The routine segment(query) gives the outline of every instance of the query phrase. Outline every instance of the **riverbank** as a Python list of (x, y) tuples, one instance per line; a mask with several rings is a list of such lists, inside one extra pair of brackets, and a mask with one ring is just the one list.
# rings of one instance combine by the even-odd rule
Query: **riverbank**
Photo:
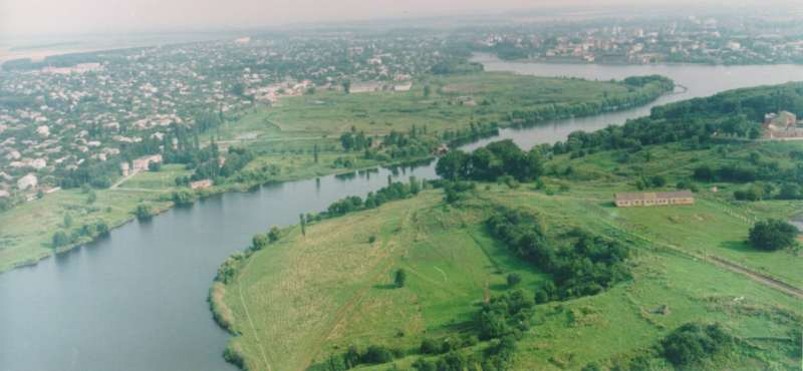
[[(521, 290), (528, 301), (550, 276), (514, 256), (489, 235), (484, 223), (499, 207), (522, 209), (540, 216), (545, 229), (556, 236), (577, 227), (627, 244), (630, 248), (633, 279), (592, 296), (537, 305), (530, 329), (520, 333), (511, 369), (546, 369), (559, 360), (564, 368), (578, 369), (594, 361), (608, 366), (647, 354), (665, 367), (670, 367), (660, 356), (645, 352), (683, 322), (719, 321), (738, 336), (767, 351), (760, 356), (737, 352), (739, 361), (717, 359), (717, 366), (733, 366), (745, 361), (765, 366), (795, 364), (786, 351), (793, 348), (794, 323), (803, 317), (796, 297), (768, 286), (748, 273), (732, 271), (713, 263), (713, 258), (744, 262), (755, 268), (765, 266), (799, 284), (801, 276), (788, 261), (801, 259), (787, 251), (757, 255), (743, 244), (749, 224), (726, 209), (731, 202), (703, 190), (694, 206), (618, 209), (610, 202), (611, 194), (629, 186), (625, 176), (601, 176), (614, 156), (601, 152), (585, 159), (559, 158), (561, 166), (570, 164), (587, 176), (594, 167), (600, 174), (596, 180), (544, 177), (545, 189), (529, 185), (482, 184), (455, 205), (445, 205), (441, 191), (429, 190), (411, 198), (306, 226), (306, 234), (297, 226), (289, 228), (279, 241), (236, 261), (229, 283), (214, 282), (210, 301), (215, 315), (233, 335), (225, 354), (227, 360), (247, 370), (323, 368), (353, 347), (363, 353), (370, 347), (382, 347), (394, 355), (371, 366), (379, 370), (408, 369), (419, 359), (432, 360), (438, 355), (419, 351), (427, 338), (439, 344), (458, 340), (453, 351), (468, 358), (480, 356), (495, 343), (470, 338), (477, 326), (475, 312), (482, 301)], [(686, 168), (673, 168), (671, 159), (663, 159), (648, 167), (673, 179), (685, 177)], [(766, 203), (739, 212), (784, 213), (785, 206)], [(393, 275), (401, 267), (408, 273), (404, 287), (393, 286)], [(765, 345), (764, 338), (782, 339), (783, 351)], [(511, 274), (519, 278), (515, 285), (508, 284)], [(696, 258), (700, 254), (711, 256), (712, 260)], [(704, 161), (716, 160), (713, 152)], [(668, 175), (660, 170), (672, 168)]]
[[(572, 117), (587, 117), (649, 104), (673, 89), (670, 80), (656, 77), (635, 81), (627, 80), (616, 82), (561, 78), (523, 77), (505, 73), (480, 73), (432, 78), (405, 93), (383, 92), (352, 94), (325, 92), (283, 99), (279, 105), (269, 108), (255, 108), (235, 122), (228, 122), (216, 129), (217, 139), (227, 147), (244, 147), (254, 152), (256, 157), (237, 174), (213, 188), (194, 192), (203, 197), (231, 191), (242, 191), (267, 183), (297, 180), (350, 172), (376, 166), (386, 166), (427, 157), (438, 143), (463, 143), (485, 137), (489, 130), (511, 126), (524, 127)], [(112, 189), (94, 190), (63, 190), (17, 206), (0, 214), (0, 273), (19, 266), (27, 266), (54, 254), (65, 252), (105, 236), (107, 231), (131, 221), (137, 205), (146, 204), (154, 211), (162, 212), (174, 206), (173, 193), (188, 190), (175, 184), (175, 178), (191, 176), (192, 172), (179, 165), (170, 165), (157, 172), (142, 172)], [(363, 134), (380, 144), (370, 148), (344, 148), (341, 136), (345, 133)], [(54, 249), (55, 233), (60, 231), (66, 236), (67, 242), (61, 242)], [(385, 143), (387, 136), (393, 136), (392, 141)]]
[[(711, 135), (739, 115), (729, 110), (735, 104), (763, 113), (773, 107), (763, 98), (776, 94), (793, 101), (800, 95), (801, 83), (732, 91), (708, 98), (655, 108), (655, 114), (618, 127), (587, 133), (570, 149), (562, 144), (541, 147), (544, 154), (537, 180), (525, 177), (515, 150), (487, 150), (481, 163), (450, 154), (450, 166), (479, 165), (459, 176), (477, 181), (473, 186), (409, 193), (398, 191), (401, 199), (380, 205), (348, 198), (351, 213), (286, 229), (280, 238), (233, 255), (220, 266), (209, 302), (216, 316), (233, 336), (224, 355), (231, 363), (248, 370), (295, 369), (349, 369), (368, 365), (377, 370), (408, 369), (424, 363), (461, 362), (461, 369), (487, 363), (508, 339), (502, 363), (509, 369), (588, 368), (677, 368), (727, 369), (746, 365), (757, 369), (792, 368), (799, 363), (799, 328), (803, 311), (798, 304), (803, 292), (800, 246), (792, 243), (774, 251), (765, 251), (748, 238), (757, 221), (791, 218), (803, 208), (800, 190), (777, 192), (803, 175), (796, 162), (801, 149), (792, 143), (735, 141)], [(718, 352), (680, 363), (664, 350), (667, 339), (679, 329), (699, 324), (717, 324), (731, 340)], [(614, 194), (631, 191), (648, 199), (656, 192), (687, 190), (695, 202), (617, 208)], [(746, 202), (738, 193), (761, 187), (761, 196)], [(483, 165), (503, 162), (491, 176)], [(517, 316), (509, 321), (493, 315), (512, 311)], [(523, 317), (514, 312), (523, 306), (536, 308)], [(756, 169), (772, 165), (773, 171), (759, 176)], [(498, 153), (515, 160), (506, 163)]]

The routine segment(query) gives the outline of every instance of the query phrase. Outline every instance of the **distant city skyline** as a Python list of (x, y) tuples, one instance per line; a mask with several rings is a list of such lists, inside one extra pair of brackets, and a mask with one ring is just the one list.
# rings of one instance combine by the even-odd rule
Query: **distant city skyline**
[(0, 0), (0, 37), (14, 35), (70, 34), (98, 32), (116, 33), (121, 32), (175, 30), (189, 29), (198, 30), (206, 28), (221, 29), (271, 27), (296, 23), (322, 22), (453, 15), (490, 14), (519, 9), (552, 9), (561, 7), (594, 8), (628, 5), (644, 8), (651, 6), (676, 6), (687, 5), (715, 7), (719, 5), (730, 7), (752, 5), (792, 7), (792, 11), (803, 11), (803, 4), (798, 0), (739, 0), (735, 1), (713, 0), (597, 0), (592, 2), (581, 0), (497, 0), (491, 3), (484, 0), (231, 0), (224, 1), (193, 0)]

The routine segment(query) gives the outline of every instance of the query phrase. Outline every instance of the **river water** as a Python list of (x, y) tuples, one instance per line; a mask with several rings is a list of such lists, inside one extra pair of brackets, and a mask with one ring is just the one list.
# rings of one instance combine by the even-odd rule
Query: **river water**
[[(229, 336), (213, 322), (206, 301), (207, 293), (218, 266), (228, 255), (247, 246), (253, 234), (266, 231), (272, 225), (284, 226), (297, 222), (299, 213), (322, 210), (335, 200), (350, 195), (364, 195), (387, 184), (387, 175), (403, 180), (412, 175), (424, 180), (435, 177), (434, 164), (396, 173), (386, 169), (348, 179), (329, 176), (318, 179), (267, 185), (246, 193), (230, 193), (202, 201), (189, 208), (173, 209), (145, 223), (135, 221), (113, 231), (110, 237), (28, 267), (0, 274), (0, 371), (96, 370), (232, 370), (220, 357)], [(576, 130), (594, 130), (647, 114), (652, 105), (707, 95), (734, 88), (803, 80), (803, 66), (751, 66), (735, 67), (683, 65), (633, 66), (607, 66), (572, 64), (505, 63), (485, 54), (473, 58), (485, 64), (486, 70), (549, 76), (569, 76), (606, 80), (646, 74), (663, 74), (689, 89), (685, 93), (665, 96), (649, 106), (586, 118), (556, 121), (523, 130), (503, 129), (499, 137), (511, 139), (523, 147), (565, 139), (567, 134)], [(467, 146), (470, 150), (498, 137)]]

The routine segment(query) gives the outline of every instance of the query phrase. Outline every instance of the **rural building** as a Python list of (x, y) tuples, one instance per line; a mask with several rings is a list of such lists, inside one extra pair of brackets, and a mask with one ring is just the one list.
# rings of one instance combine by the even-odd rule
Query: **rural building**
[(131, 166), (125, 162), (120, 164), (121, 171), (124, 177), (126, 176), (137, 173), (141, 171), (147, 171), (150, 163), (162, 163), (163, 159), (161, 154), (157, 154), (155, 155), (143, 156), (132, 161)]
[(770, 139), (803, 138), (803, 127), (801, 127), (801, 123), (797, 121), (796, 115), (787, 111), (781, 111), (778, 113), (767, 113), (762, 127), (764, 133), (764, 137)]
[(204, 189), (209, 188), (213, 185), (213, 181), (210, 179), (203, 179), (205, 180), (201, 180), (195, 181), (190, 183), (190, 188), (194, 190), (197, 189)]
[(684, 191), (664, 192), (648, 192), (626, 193), (619, 193), (615, 194), (615, 203), (617, 207), (637, 207), (683, 205), (690, 205), (694, 204), (694, 196), (691, 191), (683, 190)]
[(31, 173), (30, 173), (21, 178), (17, 181), (17, 185), (18, 189), (23, 190), (25, 190), (31, 188), (36, 188), (38, 184), (38, 180), (35, 174)]

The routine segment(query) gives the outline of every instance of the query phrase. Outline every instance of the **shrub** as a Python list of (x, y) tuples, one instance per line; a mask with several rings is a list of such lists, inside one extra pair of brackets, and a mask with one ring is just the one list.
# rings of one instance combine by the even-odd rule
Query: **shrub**
[(767, 251), (773, 251), (793, 246), (796, 238), (799, 232), (796, 227), (782, 220), (776, 219), (769, 219), (769, 220), (757, 222), (750, 230), (749, 235), (749, 242), (754, 248)]
[(733, 339), (719, 324), (703, 325), (695, 323), (688, 323), (683, 325), (664, 338), (662, 342), (663, 354), (666, 359), (676, 366), (681, 367), (695, 365), (708, 358), (720, 351), (727, 348), (732, 343)]
[(141, 203), (139, 204), (138, 204), (135, 210), (135, 214), (137, 219), (142, 221), (143, 220), (147, 220), (151, 218), (154, 214), (154, 213), (150, 205), (142, 203)]
[(361, 360), (364, 363), (373, 364), (377, 364), (386, 363), (392, 361), (394, 357), (392, 351), (388, 348), (383, 346), (375, 345), (370, 345), (366, 350), (364, 354), (362, 355)]
[(519, 274), (515, 273), (511, 273), (507, 275), (507, 283), (509, 287), (513, 287), (517, 285), (521, 282), (521, 278)]
[(68, 234), (64, 231), (59, 231), (55, 232), (52, 238), (52, 243), (53, 247), (61, 247), (67, 245), (71, 243), (71, 239)]
[(394, 283), (397, 288), (399, 288), (404, 287), (404, 286), (406, 282), (406, 272), (402, 267), (395, 272), (394, 279)]

